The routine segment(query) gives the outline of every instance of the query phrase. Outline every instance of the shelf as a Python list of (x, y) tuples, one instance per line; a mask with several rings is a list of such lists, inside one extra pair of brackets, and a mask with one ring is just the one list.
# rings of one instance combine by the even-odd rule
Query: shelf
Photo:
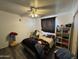
[(62, 40), (62, 37), (61, 36), (57, 36), (57, 38), (61, 38)]
[(56, 32), (57, 41), (56, 44), (58, 48), (59, 46), (62, 47), (67, 47), (69, 49), (70, 42), (71, 38), (71, 27), (69, 27), (63, 26), (63, 28), (60, 26), (59, 26), (61, 30), (60, 32)]
[(62, 34), (63, 37), (69, 37), (69, 34)]
[(64, 32), (62, 33), (65, 34), (71, 34), (67, 32), (68, 33)]
[(64, 40), (68, 41), (70, 39), (64, 38), (61, 39)]
[(58, 43), (56, 43), (56, 46), (62, 47), (62, 44)]
[(68, 44), (67, 42), (57, 42), (56, 43), (65, 45), (69, 45)]
[(64, 44), (62, 45), (68, 46), (68, 43), (65, 42), (61, 44)]
[(69, 42), (69, 40), (62, 40), (62, 42), (70, 43)]
[(57, 46), (55, 47), (57, 48), (61, 48), (63, 47)]
[(56, 34), (61, 34), (61, 32), (56, 32)]
[(62, 44), (62, 42), (55, 42), (58, 43)]
[(62, 47), (67, 48), (69, 47), (65, 45), (61, 45), (63, 46)]
[(62, 37), (62, 39), (69, 39), (69, 37)]

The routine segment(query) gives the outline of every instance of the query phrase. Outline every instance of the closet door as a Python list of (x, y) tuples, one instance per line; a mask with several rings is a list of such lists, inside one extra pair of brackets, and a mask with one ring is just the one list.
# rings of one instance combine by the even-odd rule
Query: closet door
[(72, 52), (75, 56), (76, 55), (78, 46), (78, 12), (76, 12), (76, 14), (74, 16), (73, 20), (74, 22), (73, 31), (72, 44)]

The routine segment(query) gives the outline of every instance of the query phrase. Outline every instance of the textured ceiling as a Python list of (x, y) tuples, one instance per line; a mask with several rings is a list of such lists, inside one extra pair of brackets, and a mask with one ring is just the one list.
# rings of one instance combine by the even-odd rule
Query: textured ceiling
[(76, 5), (77, 0), (0, 0), (0, 10), (6, 11), (12, 13), (18, 14), (19, 15), (23, 15), (21, 16), (26, 15), (27, 15), (31, 12), (29, 11), (31, 6), (32, 7), (39, 8), (37, 10), (37, 14), (39, 14), (41, 16), (52, 15), (57, 14), (63, 12), (71, 11), (74, 7), (75, 3)]

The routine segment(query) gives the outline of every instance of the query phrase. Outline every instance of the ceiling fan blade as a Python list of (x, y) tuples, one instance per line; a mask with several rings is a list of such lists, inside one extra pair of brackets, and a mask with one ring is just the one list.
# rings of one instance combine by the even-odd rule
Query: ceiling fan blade
[(38, 9), (36, 13), (36, 14), (41, 13), (46, 13), (55, 11), (56, 10), (48, 9)]
[(35, 7), (38, 9), (52, 9), (56, 8), (56, 5), (47, 5), (47, 6)]

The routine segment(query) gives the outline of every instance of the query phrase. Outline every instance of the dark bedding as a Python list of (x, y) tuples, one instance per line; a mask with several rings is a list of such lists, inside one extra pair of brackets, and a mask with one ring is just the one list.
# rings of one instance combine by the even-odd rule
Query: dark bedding
[[(22, 41), (22, 44), (26, 50), (28, 47), (29, 49), (30, 50), (39, 58), (46, 54), (49, 50), (49, 44), (45, 41), (41, 39), (37, 40), (39, 39), (33, 38), (27, 38)], [(42, 43), (37, 42), (40, 41)]]

